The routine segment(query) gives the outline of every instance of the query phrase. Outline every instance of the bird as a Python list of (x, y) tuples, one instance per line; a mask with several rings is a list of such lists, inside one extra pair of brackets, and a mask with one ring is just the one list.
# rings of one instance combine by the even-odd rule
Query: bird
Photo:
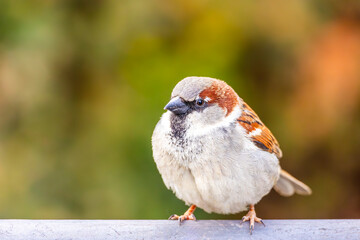
[(180, 225), (184, 220), (196, 220), (194, 212), (197, 207), (209, 213), (214, 212), (220, 214), (234, 214), (248, 210), (247, 214), (243, 217), (240, 223), (249, 221), (250, 235), (254, 229), (255, 222), (265, 225), (261, 218), (257, 217), (254, 206), (273, 189), (282, 196), (290, 196), (296, 193), (302, 195), (309, 195), (313, 192), (308, 186), (291, 175), (280, 167), (279, 160), (283, 155), (278, 142), (270, 131), (245, 101), (224, 81), (208, 77), (186, 77), (176, 84), (171, 94), (171, 99), (165, 107), (166, 112), (162, 115), (153, 132), (152, 141), (153, 158), (167, 188), (172, 190), (177, 197), (191, 207), (181, 216), (174, 214), (169, 217), (170, 220), (178, 220)]

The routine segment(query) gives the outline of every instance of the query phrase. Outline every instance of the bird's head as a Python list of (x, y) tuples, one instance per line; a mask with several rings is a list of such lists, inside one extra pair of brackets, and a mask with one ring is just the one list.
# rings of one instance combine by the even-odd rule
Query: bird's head
[(206, 77), (187, 77), (179, 82), (172, 91), (171, 99), (164, 109), (170, 111), (173, 115), (171, 117), (181, 119), (188, 125), (191, 127), (200, 128), (215, 124), (220, 123), (230, 117), (234, 119), (237, 118), (240, 113), (235, 116), (231, 116), (233, 112), (239, 109), (239, 105), (241, 100), (233, 89), (223, 81)]

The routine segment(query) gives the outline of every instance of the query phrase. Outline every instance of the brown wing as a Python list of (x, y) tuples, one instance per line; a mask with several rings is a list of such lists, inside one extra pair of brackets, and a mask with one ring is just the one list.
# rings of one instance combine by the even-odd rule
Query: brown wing
[(258, 147), (263, 150), (271, 153), (275, 153), (278, 158), (282, 158), (282, 152), (280, 148), (279, 144), (271, 132), (262, 122), (256, 113), (245, 103), (243, 103), (242, 108), (243, 111), (241, 115), (238, 120), (239, 124), (244, 127), (249, 137), (254, 143)]

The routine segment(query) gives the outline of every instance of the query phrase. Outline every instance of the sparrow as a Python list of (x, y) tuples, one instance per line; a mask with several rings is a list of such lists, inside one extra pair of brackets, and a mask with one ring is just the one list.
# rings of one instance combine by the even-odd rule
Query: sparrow
[(250, 234), (253, 230), (255, 222), (261, 223), (265, 226), (261, 218), (257, 217), (254, 206), (273, 188), (281, 195), (290, 196), (295, 193), (303, 195), (310, 195), (312, 189), (280, 168), (279, 159), (283, 156), (277, 140), (247, 103), (244, 102), (230, 86), (223, 81), (207, 77), (187, 77), (180, 81), (172, 91), (171, 99), (164, 109), (167, 110), (162, 116), (155, 128), (152, 137), (153, 158), (167, 188), (172, 190), (178, 198), (191, 207), (182, 215), (171, 215), (169, 219), (178, 220), (180, 224), (185, 220), (196, 220), (193, 212), (198, 207), (209, 213), (214, 212), (220, 214), (234, 214), (249, 209), (247, 214), (243, 217), (241, 223), (249, 221)]

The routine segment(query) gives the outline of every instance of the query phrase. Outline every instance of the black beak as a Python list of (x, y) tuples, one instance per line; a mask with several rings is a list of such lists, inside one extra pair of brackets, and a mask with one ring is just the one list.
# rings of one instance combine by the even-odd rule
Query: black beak
[(189, 108), (185, 103), (180, 97), (176, 97), (172, 99), (171, 99), (169, 103), (163, 108), (166, 110), (168, 110), (172, 112), (177, 115), (183, 114), (187, 112)]

